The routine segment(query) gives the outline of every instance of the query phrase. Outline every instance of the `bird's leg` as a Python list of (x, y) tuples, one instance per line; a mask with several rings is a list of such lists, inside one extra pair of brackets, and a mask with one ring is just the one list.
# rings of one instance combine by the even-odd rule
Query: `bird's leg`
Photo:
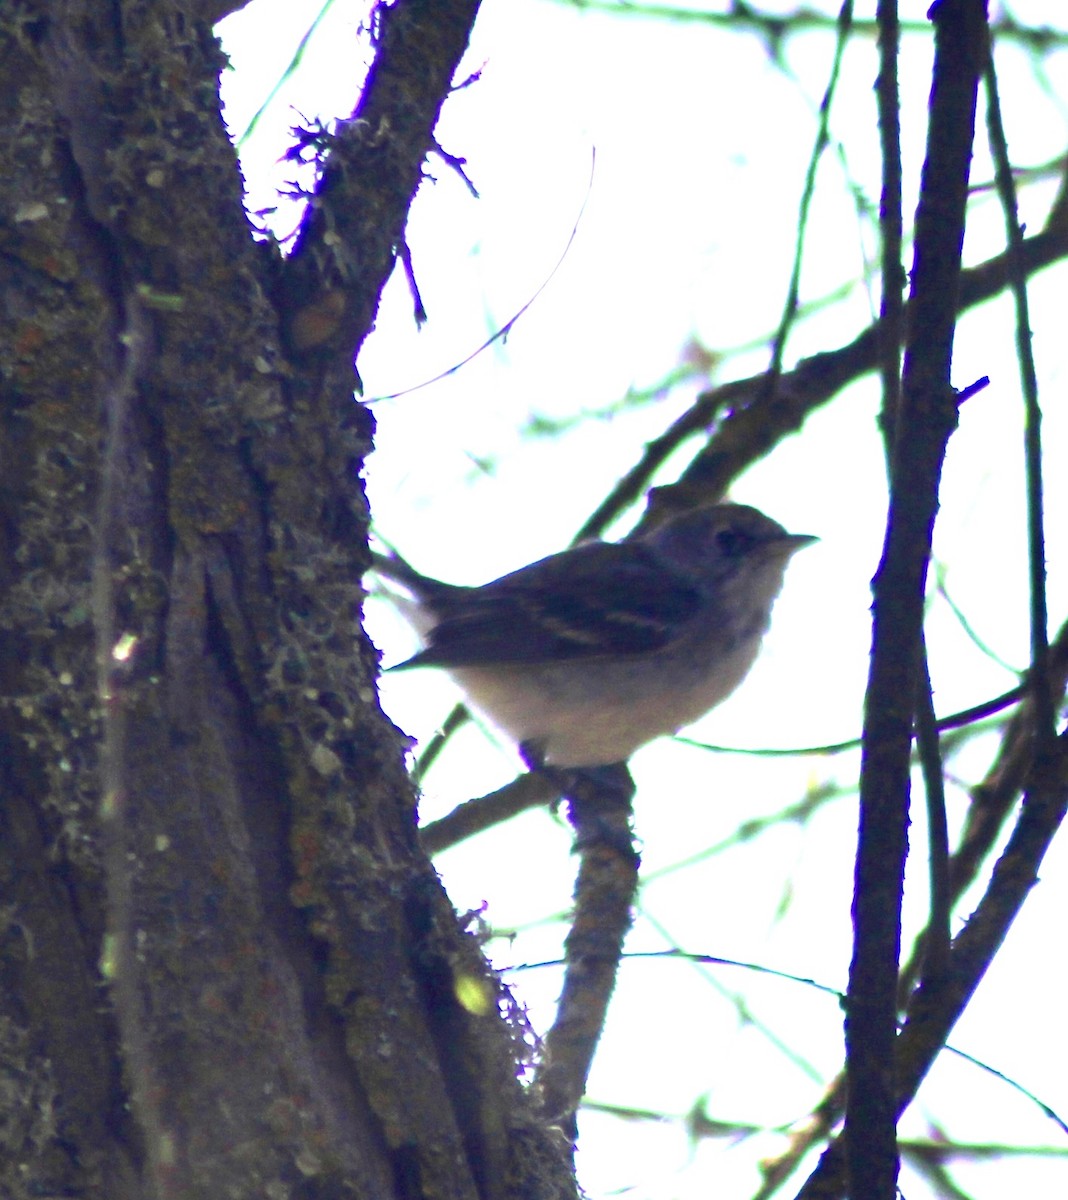
[(520, 753), (529, 769), (537, 772), (550, 781), (568, 803), (569, 818), (576, 835), (575, 849), (580, 852), (596, 844), (606, 845), (637, 862), (631, 820), (635, 786), (626, 763), (622, 762), (596, 766), (563, 768), (545, 764), (542, 747), (533, 741), (520, 745)]

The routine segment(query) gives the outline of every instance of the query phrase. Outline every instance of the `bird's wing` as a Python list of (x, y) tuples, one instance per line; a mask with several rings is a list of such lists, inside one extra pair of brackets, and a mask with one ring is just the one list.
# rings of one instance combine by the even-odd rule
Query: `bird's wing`
[(464, 589), (463, 597), (438, 605), (441, 619), (431, 632), (428, 647), (401, 666), (433, 665), (455, 667), (508, 663), (529, 663), (648, 653), (669, 644), (701, 605), (701, 595), (688, 579), (656, 559), (640, 544), (593, 543), (528, 566), (480, 588)]

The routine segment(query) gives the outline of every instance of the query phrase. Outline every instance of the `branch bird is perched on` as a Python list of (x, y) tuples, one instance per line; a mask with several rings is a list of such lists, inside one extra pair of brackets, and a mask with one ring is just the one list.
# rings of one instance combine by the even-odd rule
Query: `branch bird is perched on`
[(645, 743), (693, 722), (731, 694), (753, 666), (791, 555), (815, 538), (788, 534), (777, 522), (748, 506), (722, 504), (703, 507), (673, 518), (647, 534), (618, 543), (589, 542), (543, 559), (479, 587), (454, 586), (420, 575), (397, 558), (376, 558), (376, 570), (403, 585), (414, 598), (401, 609), (427, 642), (426, 648), (394, 669), (433, 666), (448, 670), (474, 707), (519, 744), (528, 762), (559, 767), (587, 767), (623, 762)]

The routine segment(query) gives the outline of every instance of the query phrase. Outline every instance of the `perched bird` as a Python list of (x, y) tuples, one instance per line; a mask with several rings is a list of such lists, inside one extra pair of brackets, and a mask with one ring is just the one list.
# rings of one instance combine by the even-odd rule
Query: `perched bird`
[(413, 599), (399, 606), (426, 642), (426, 648), (393, 669), (433, 666), (446, 669), (464, 691), (471, 705), (518, 743), (528, 761), (555, 767), (588, 767), (624, 762), (638, 747), (690, 724), (730, 695), (753, 666), (791, 555), (816, 539), (788, 533), (776, 522), (752, 507), (723, 503), (696, 509), (671, 519), (644, 535), (617, 543), (590, 542), (550, 556), (476, 588), (453, 585), (420, 575), (396, 557), (376, 557), (376, 570), (404, 586)]

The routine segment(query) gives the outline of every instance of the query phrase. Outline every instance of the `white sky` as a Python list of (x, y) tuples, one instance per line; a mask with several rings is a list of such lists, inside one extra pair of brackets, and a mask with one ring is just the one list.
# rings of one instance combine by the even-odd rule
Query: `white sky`
[[(380, 433), (366, 474), (377, 528), (424, 572), (477, 583), (563, 547), (618, 477), (707, 381), (700, 378), (648, 403), (612, 412), (629, 389), (647, 388), (671, 372), (692, 340), (720, 355), (751, 344), (717, 367), (717, 382), (762, 370), (786, 293), (801, 187), (830, 60), (830, 35), (812, 32), (784, 44), (788, 74), (772, 69), (758, 38), (713, 27), (612, 19), (545, 0), (486, 0), (465, 67), (482, 78), (448, 100), (437, 134), (443, 148), (466, 159), (478, 202), (445, 163), (432, 159), (409, 225), (409, 243), (430, 322), (417, 332), (402, 275), (395, 275), (359, 364), (367, 397), (388, 395), (432, 378), (462, 359), (539, 291), (586, 206), (569, 255), (507, 338), (449, 379), (374, 406)], [(630, 949), (683, 948), (751, 961), (844, 988), (849, 956), (855, 797), (845, 793), (805, 825), (788, 824), (678, 872), (669, 867), (731, 837), (742, 821), (776, 812), (824, 781), (855, 782), (857, 758), (777, 760), (719, 755), (663, 741), (634, 758), (646, 889)], [(869, 642), (869, 584), (881, 547), (885, 494), (874, 379), (855, 384), (738, 483), (733, 496), (822, 541), (794, 560), (760, 663), (740, 692), (689, 732), (720, 745), (789, 747), (837, 742), (858, 733)], [(781, 1042), (828, 1080), (841, 1062), (841, 1011), (828, 995), (737, 971), (638, 961), (626, 963), (589, 1094), (599, 1101), (683, 1114), (703, 1096), (713, 1117), (779, 1127), (803, 1117), (822, 1088), (732, 1004), (738, 993)], [(950, 445), (936, 542), (952, 596), (993, 651), (1018, 668), (1027, 661), (1021, 411), (1008, 302), (998, 301), (962, 321), (953, 368), (957, 387), (987, 373), (993, 385), (968, 403)], [(1068, 1115), (1061, 945), (1068, 865), (1062, 837), (1006, 946), (952, 1040)], [(847, 342), (868, 323), (878, 290), (865, 286), (875, 245), (870, 219), (859, 218), (853, 188), (877, 199), (873, 40), (858, 39), (848, 51), (831, 130), (843, 149), (824, 158), (805, 251), (802, 300), (816, 300), (848, 287), (843, 299), (796, 327), (785, 362)], [(458, 908), (487, 904), (490, 922), (519, 936), (494, 948), (500, 965), (558, 956), (568, 902), (574, 869), (564, 826), (538, 811), (443, 855), (438, 864)], [(783, 1149), (781, 1133), (688, 1144), (683, 1127), (589, 1117), (582, 1124), (581, 1182), (593, 1196), (629, 1187), (637, 1197), (747, 1197), (757, 1188), (759, 1159)], [(252, 208), (265, 206), (287, 173), (277, 161), (296, 113), (329, 119), (352, 110), (367, 50), (355, 40), (364, 4), (337, 0), (244, 152)], [(943, 1056), (902, 1130), (930, 1134), (929, 1121), (959, 1140), (1059, 1146), (1067, 1140), (1034, 1104), (975, 1067)], [(1046, 406), (1051, 624), (1068, 614), (1064, 516), (1065, 269), (1042, 274), (1031, 289), (1034, 344)], [(320, 2), (258, 0), (223, 25), (236, 72), (226, 78), (230, 125), (239, 130), (273, 87)], [(1022, 52), (1006, 46), (998, 61), (1010, 152), (1017, 165), (1045, 163), (1068, 145), (1068, 51), (1046, 58), (1047, 78), (1036, 81)], [(934, 604), (929, 630), (937, 709), (944, 714), (1007, 690), (1016, 678), (975, 649), (942, 603)], [(516, 772), (515, 753), (472, 726), (459, 735), (426, 783), (425, 817), (504, 783)], [(954, 1174), (974, 1198), (1068, 1193), (1068, 1160), (987, 1161)], [(383, 679), (382, 702), (400, 726), (425, 743), (456, 697), (446, 679), (420, 671)], [(907, 220), (914, 207), (929, 81), (930, 41), (907, 36), (902, 65)], [(547, 969), (511, 977), (537, 1028), (548, 1025), (560, 977)], [(965, 254), (975, 262), (1000, 248), (1004, 223), (992, 199), (977, 201)], [(381, 602), (370, 602), (367, 620), (388, 664), (412, 652), (412, 636)], [(914, 813), (906, 921), (914, 933), (924, 916), (923, 815)], [(1024, 191), (1023, 220), (1038, 229), (1056, 190), (1049, 182)], [(1020, 21), (1066, 20), (1059, 8), (1036, 2), (1011, 6)], [(980, 745), (953, 767), (969, 782), (984, 771), (991, 745)], [(533, 419), (573, 422), (563, 437), (530, 437)], [(966, 798), (950, 786), (950, 829), (958, 827)], [(910, 1200), (934, 1194), (910, 1173), (902, 1184)], [(989, 156), (978, 150), (972, 183), (990, 180)], [(922, 22), (926, 4), (904, 4), (901, 18)]]

